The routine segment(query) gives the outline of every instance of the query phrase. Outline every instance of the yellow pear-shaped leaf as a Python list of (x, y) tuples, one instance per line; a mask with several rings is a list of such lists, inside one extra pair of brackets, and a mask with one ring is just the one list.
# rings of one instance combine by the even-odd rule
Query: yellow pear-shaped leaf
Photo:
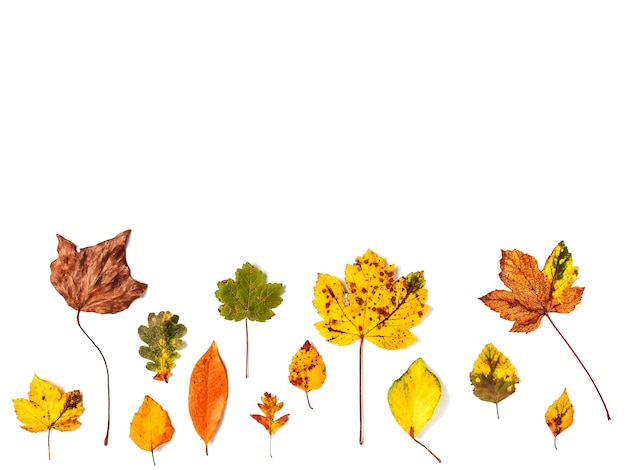
[(423, 359), (420, 358), (413, 362), (406, 372), (392, 384), (388, 392), (388, 400), (391, 411), (398, 424), (417, 442), (424, 447), (439, 461), (441, 460), (421, 443), (417, 441), (416, 436), (426, 423), (430, 420), (441, 397), (441, 385), (437, 377), (427, 368)]
[(474, 363), (474, 366), (470, 374), (470, 380), (474, 387), (473, 393), (481, 400), (495, 403), (496, 407), (497, 416), (499, 419), (498, 403), (515, 392), (515, 384), (519, 383), (520, 379), (516, 374), (515, 368), (507, 357), (498, 350), (494, 345), (490, 343), (485, 346)]
[(546, 424), (548, 425), (554, 436), (554, 445), (556, 450), (556, 437), (573, 423), (574, 413), (574, 409), (565, 388), (561, 395), (546, 411), (545, 416)]
[(170, 441), (174, 432), (168, 413), (155, 401), (150, 397), (146, 395), (142, 404), (132, 420), (130, 426), (130, 436), (137, 446), (143, 450), (150, 451), (152, 455), (152, 459), (154, 464), (154, 449)]
[(293, 357), (289, 369), (290, 372), (289, 377), (290, 382), (295, 386), (306, 392), (308, 406), (312, 409), (309, 399), (308, 391), (319, 389), (323, 384), (326, 378), (326, 367), (322, 357), (314, 346), (307, 340), (304, 344)]

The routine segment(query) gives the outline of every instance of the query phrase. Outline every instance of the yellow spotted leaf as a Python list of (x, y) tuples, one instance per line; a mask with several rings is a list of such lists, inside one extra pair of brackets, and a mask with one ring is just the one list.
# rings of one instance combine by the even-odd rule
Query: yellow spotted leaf
[[(363, 346), (365, 339), (384, 349), (396, 350), (406, 348), (417, 340), (416, 336), (408, 330), (421, 322), (428, 308), (426, 302), (427, 293), (423, 272), (412, 272), (405, 276), (395, 279), (395, 265), (387, 265), (381, 257), (369, 249), (363, 256), (357, 258), (354, 264), (345, 266), (345, 285), (339, 278), (326, 274), (318, 274), (313, 303), (322, 319), (315, 324), (318, 331), (327, 341), (342, 346), (348, 345), (359, 339), (360, 362), (362, 366)], [(359, 376), (360, 384), (360, 429), (359, 442), (363, 445), (363, 371), (361, 365)]]
[(515, 386), (520, 380), (516, 373), (515, 368), (507, 357), (498, 350), (494, 345), (490, 343), (485, 346), (474, 363), (474, 366), (470, 374), (470, 380), (474, 388), (473, 393), (481, 400), (495, 403), (496, 407), (497, 417), (499, 417), (498, 403), (515, 392)]
[(388, 401), (390, 409), (395, 419), (402, 429), (414, 440), (423, 447), (440, 462), (439, 458), (423, 444), (416, 439), (417, 434), (431, 418), (441, 397), (441, 385), (436, 375), (429, 370), (421, 357), (414, 361), (403, 375), (393, 382), (388, 392)]
[(263, 415), (251, 414), (251, 417), (261, 424), (268, 431), (270, 440), (270, 457), (272, 457), (272, 435), (288, 421), (289, 415), (288, 413), (278, 418), (275, 417), (276, 412), (280, 411), (283, 407), (283, 403), (277, 401), (277, 397), (266, 391), (261, 398), (262, 402), (257, 404), (258, 406), (264, 414)]
[(48, 459), (50, 459), (50, 433), (52, 429), (60, 431), (71, 431), (77, 429), (80, 425), (78, 419), (84, 411), (81, 392), (77, 390), (63, 393), (53, 384), (34, 375), (30, 385), (30, 390), (28, 394), (28, 399), (21, 398), (13, 399), (14, 408), (18, 419), (23, 423), (22, 428), (33, 433), (37, 432), (48, 431)]
[(556, 437), (573, 423), (574, 413), (574, 409), (565, 389), (561, 395), (547, 410), (545, 414), (546, 423), (554, 435), (554, 445), (556, 450)]
[(146, 395), (141, 406), (132, 419), (130, 426), (130, 437), (140, 449), (150, 451), (152, 455), (153, 464), (155, 464), (154, 455), (154, 449), (170, 441), (174, 433), (174, 429), (168, 414), (159, 404), (150, 397)]
[(293, 357), (289, 369), (289, 379), (292, 384), (302, 390), (305, 391), (308, 405), (312, 409), (309, 399), (309, 391), (319, 389), (323, 384), (326, 378), (326, 367), (322, 357), (314, 346), (307, 340), (304, 344)]

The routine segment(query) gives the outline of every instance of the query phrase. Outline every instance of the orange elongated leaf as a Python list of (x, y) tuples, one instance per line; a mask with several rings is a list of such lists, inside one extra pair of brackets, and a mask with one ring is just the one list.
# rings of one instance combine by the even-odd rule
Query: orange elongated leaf
[(270, 440), (270, 457), (272, 457), (272, 435), (288, 421), (289, 415), (288, 413), (278, 418), (275, 417), (276, 412), (280, 411), (283, 407), (283, 403), (277, 401), (277, 397), (266, 391), (261, 398), (262, 402), (257, 404), (258, 406), (264, 414), (263, 415), (251, 414), (251, 417), (261, 424), (268, 431)]
[(509, 290), (493, 290), (479, 299), (492, 310), (499, 313), (501, 318), (515, 322), (510, 331), (528, 333), (537, 329), (545, 316), (567, 345), (585, 371), (593, 385), (605, 409), (607, 419), (611, 420), (608, 408), (600, 392), (591, 375), (572, 347), (559, 330), (549, 314), (551, 312), (565, 314), (572, 312), (582, 299), (584, 287), (573, 287), (578, 275), (578, 267), (573, 265), (572, 255), (562, 240), (553, 250), (541, 271), (535, 258), (518, 250), (502, 250), (500, 279)]
[(52, 429), (63, 431), (71, 431), (77, 429), (80, 425), (78, 419), (84, 411), (81, 392), (77, 390), (63, 393), (53, 384), (34, 375), (30, 385), (30, 390), (28, 394), (28, 399), (21, 398), (13, 399), (14, 409), (19, 420), (23, 423), (22, 428), (33, 433), (48, 430), (48, 458), (50, 461), (50, 434)]
[(289, 369), (289, 381), (298, 388), (305, 391), (308, 405), (312, 409), (309, 399), (309, 391), (319, 389), (323, 384), (326, 378), (326, 367), (322, 357), (314, 346), (307, 340), (304, 344), (293, 357)]
[(370, 249), (362, 256), (357, 258), (355, 264), (346, 266), (345, 275), (345, 286), (339, 278), (326, 274), (319, 274), (314, 290), (315, 297), (313, 303), (323, 320), (315, 324), (318, 331), (327, 341), (342, 346), (348, 345), (359, 339), (360, 421), (359, 443), (364, 443), (362, 386), (363, 380), (363, 348), (364, 340), (369, 341), (384, 349), (403, 349), (414, 343), (418, 339), (408, 330), (420, 323), (427, 310), (426, 300), (427, 294), (423, 272), (413, 272), (396, 280), (394, 265), (387, 265), (383, 259)]
[(151, 452), (153, 463), (155, 466), (154, 449), (170, 441), (173, 437), (174, 431), (169, 415), (158, 403), (149, 396), (146, 395), (141, 406), (133, 417), (130, 426), (130, 437), (140, 449)]
[(96, 348), (104, 361), (107, 380), (108, 410), (108, 418), (104, 444), (108, 444), (110, 421), (110, 386), (108, 366), (104, 354), (82, 327), (80, 323), (80, 312), (85, 311), (106, 314), (114, 314), (128, 308), (131, 303), (145, 292), (147, 285), (132, 278), (126, 259), (126, 244), (130, 229), (119, 234), (114, 238), (77, 251), (74, 244), (58, 234), (58, 257), (50, 264), (51, 274), (50, 279), (52, 284), (70, 306), (77, 311), (77, 323), (80, 329)]
[(198, 360), (193, 369), (190, 380), (188, 402), (189, 411), (195, 430), (205, 443), (205, 451), (208, 456), (208, 445), (213, 437), (222, 417), (228, 396), (228, 381), (224, 365), (219, 355), (215, 341), (213, 341), (210, 347), (202, 357)]
[(547, 410), (545, 414), (546, 423), (554, 435), (554, 446), (556, 450), (556, 437), (573, 423), (574, 415), (574, 408), (568, 396), (566, 388), (561, 395)]

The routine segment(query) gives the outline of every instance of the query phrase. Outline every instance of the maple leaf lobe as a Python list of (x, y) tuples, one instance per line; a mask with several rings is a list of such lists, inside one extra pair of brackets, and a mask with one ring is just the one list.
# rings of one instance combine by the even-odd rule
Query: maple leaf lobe
[(75, 244), (58, 234), (58, 258), (53, 261), (50, 266), (51, 272), (50, 280), (54, 287), (63, 297), (70, 307), (78, 311), (86, 311), (104, 314), (109, 313), (117, 313), (128, 308), (131, 302), (141, 296), (147, 288), (147, 284), (139, 282), (131, 277), (130, 270), (126, 260), (126, 242), (131, 230), (127, 230), (110, 239), (93, 246), (87, 247), (77, 251)]

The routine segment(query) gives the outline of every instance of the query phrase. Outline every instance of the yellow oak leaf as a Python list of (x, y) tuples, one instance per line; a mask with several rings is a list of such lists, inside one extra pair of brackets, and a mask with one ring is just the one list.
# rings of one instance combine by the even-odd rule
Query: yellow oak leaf
[(421, 357), (414, 361), (403, 375), (393, 382), (388, 392), (388, 401), (392, 414), (399, 425), (412, 439), (423, 447), (440, 462), (439, 458), (423, 444), (416, 439), (417, 434), (431, 418), (441, 397), (441, 385), (436, 375), (429, 370)]
[(137, 446), (143, 450), (150, 451), (152, 455), (153, 464), (155, 464), (154, 451), (159, 446), (168, 442), (172, 439), (174, 433), (174, 429), (168, 414), (159, 404), (150, 397), (146, 395), (141, 406), (133, 417), (130, 426), (130, 438), (134, 441)]
[(50, 434), (52, 429), (60, 431), (71, 431), (77, 429), (80, 425), (78, 419), (84, 411), (81, 392), (77, 390), (63, 393), (53, 384), (34, 375), (30, 385), (30, 390), (28, 394), (28, 399), (21, 398), (13, 399), (14, 407), (18, 419), (23, 423), (22, 428), (30, 432), (48, 431), (48, 459), (50, 459)]
[(515, 384), (519, 383), (520, 379), (516, 374), (515, 368), (507, 357), (498, 350), (494, 345), (490, 343), (485, 346), (474, 363), (474, 367), (470, 373), (470, 380), (474, 387), (473, 393), (481, 400), (495, 403), (498, 420), (499, 418), (498, 403), (515, 392)]
[(307, 340), (304, 344), (293, 357), (289, 369), (289, 381), (298, 388), (305, 391), (308, 405), (312, 409), (309, 399), (309, 391), (319, 389), (323, 384), (326, 378), (326, 367), (322, 357), (314, 346)]
[(288, 413), (278, 418), (275, 417), (276, 412), (280, 411), (284, 404), (277, 401), (277, 397), (266, 391), (261, 398), (262, 402), (257, 404), (258, 406), (265, 415), (251, 414), (250, 416), (265, 427), (264, 428), (268, 431), (270, 440), (270, 457), (272, 457), (272, 435), (288, 421), (289, 415)]
[(421, 322), (428, 308), (426, 302), (427, 293), (423, 271), (410, 273), (406, 276), (395, 279), (395, 266), (386, 264), (382, 257), (368, 249), (362, 257), (358, 257), (353, 265), (347, 265), (345, 271), (345, 286), (339, 278), (326, 274), (318, 274), (313, 303), (323, 320), (314, 324), (318, 331), (327, 341), (342, 346), (348, 345), (359, 339), (360, 389), (360, 431), (359, 442), (363, 445), (363, 369), (363, 343), (367, 340), (384, 349), (396, 350), (406, 348), (415, 342), (418, 338), (408, 330)]
[(554, 445), (556, 450), (556, 437), (573, 423), (574, 413), (574, 409), (565, 389), (561, 395), (546, 411), (545, 416), (546, 424), (548, 425), (554, 436)]

